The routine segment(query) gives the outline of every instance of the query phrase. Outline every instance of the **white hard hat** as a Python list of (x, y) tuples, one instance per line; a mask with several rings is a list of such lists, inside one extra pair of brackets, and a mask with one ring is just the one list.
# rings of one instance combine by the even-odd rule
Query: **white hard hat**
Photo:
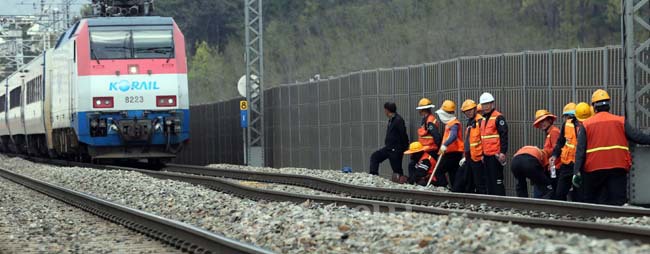
[(490, 103), (495, 101), (494, 97), (490, 93), (486, 92), (480, 96), (479, 103), (481, 104)]

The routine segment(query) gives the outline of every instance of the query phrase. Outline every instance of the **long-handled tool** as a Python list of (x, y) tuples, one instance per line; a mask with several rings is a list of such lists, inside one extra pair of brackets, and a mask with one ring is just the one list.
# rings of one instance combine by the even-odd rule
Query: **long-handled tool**
[(428, 188), (431, 183), (432, 179), (433, 179), (439, 165), (442, 160), (444, 153), (440, 155), (433, 170), (426, 186)]

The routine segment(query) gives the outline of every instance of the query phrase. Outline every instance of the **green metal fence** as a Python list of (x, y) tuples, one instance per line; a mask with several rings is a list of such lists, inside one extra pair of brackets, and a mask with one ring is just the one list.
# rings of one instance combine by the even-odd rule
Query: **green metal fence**
[[(454, 100), (459, 106), (467, 97), (476, 100), (482, 92), (490, 92), (495, 96), (497, 107), (504, 115), (509, 125), (510, 155), (524, 145), (543, 146), (544, 133), (532, 127), (535, 110), (545, 108), (558, 115), (567, 102), (589, 101), (592, 92), (599, 88), (606, 88), (613, 98), (613, 113), (622, 114), (624, 102), (622, 51), (618, 46), (596, 48), (538, 51), (456, 58), (432, 63), (385, 69), (365, 70), (317, 81), (282, 85), (265, 91), (265, 139), (266, 165), (274, 167), (297, 167), (331, 169), (339, 169), (344, 166), (351, 166), (356, 171), (367, 171), (370, 154), (382, 146), (387, 120), (383, 113), (383, 102), (395, 101), (399, 112), (405, 119), (411, 140), (416, 140), (416, 130), (420, 121), (415, 106), (420, 98), (429, 97), (437, 106), (445, 99)], [(242, 133), (239, 127), (238, 99), (229, 101), (191, 107), (192, 142), (179, 156), (178, 162), (197, 164), (220, 163), (243, 163)], [(506, 167), (506, 186), (510, 194), (514, 191), (514, 180)], [(379, 171), (385, 176), (391, 173), (386, 162)], [(409, 159), (404, 158), (404, 168)], [(458, 114), (463, 123), (464, 115)]]

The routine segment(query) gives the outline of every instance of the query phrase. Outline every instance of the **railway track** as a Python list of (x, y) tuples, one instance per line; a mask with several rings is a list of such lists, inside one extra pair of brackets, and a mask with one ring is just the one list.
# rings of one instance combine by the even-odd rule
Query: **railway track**
[[(259, 189), (247, 186), (213, 176), (209, 176), (176, 172), (160, 172), (120, 166), (96, 165), (63, 161), (48, 161), (47, 163), (63, 166), (78, 166), (109, 170), (123, 170), (139, 172), (160, 179), (180, 181), (203, 186), (218, 191), (253, 200), (260, 200), (297, 203), (312, 202), (345, 206), (355, 209), (377, 212), (398, 212), (405, 211), (440, 215), (463, 214), (470, 218), (506, 222), (528, 227), (551, 229), (566, 232), (578, 233), (598, 238), (624, 240), (636, 240), (646, 243), (650, 243), (650, 228), (598, 223), (594, 222), (527, 217), (483, 213), (440, 208), (410, 203), (357, 198), (320, 196), (299, 194)], [(642, 216), (640, 209), (632, 208), (618, 208), (604, 206), (582, 205), (577, 208), (584, 207), (593, 214), (615, 214), (623, 217), (625, 211), (638, 211), (625, 216)], [(601, 207), (605, 209), (602, 213), (596, 213), (597, 209)], [(425, 192), (420, 195), (431, 195), (436, 193)], [(510, 202), (517, 202), (512, 198), (504, 198)], [(542, 209), (542, 205), (537, 205), (534, 209)], [(551, 202), (558, 207), (560, 202)], [(568, 207), (559, 210), (560, 211), (568, 211)], [(232, 174), (223, 176), (228, 177), (234, 178)], [(478, 201), (479, 197), (474, 197), (473, 201)], [(494, 204), (507, 204), (502, 201)], [(455, 200), (463, 200), (456, 196)], [(398, 194), (405, 191), (397, 191)], [(517, 199), (523, 202), (527, 200)], [(435, 197), (439, 199), (443, 197)], [(486, 196), (481, 197), (491, 198)]]
[(60, 187), (42, 181), (18, 174), (8, 170), (0, 168), (0, 176), (19, 184), (74, 206), (98, 216), (138, 232), (187, 252), (194, 253), (271, 253), (263, 249), (233, 240), (207, 231), (187, 224), (171, 220), (138, 210), (133, 209), (114, 203), (99, 199), (89, 195)]
[(442, 203), (457, 203), (466, 206), (477, 206), (486, 205), (494, 208), (532, 211), (542, 214), (556, 214), (562, 217), (574, 218), (579, 217), (587, 218), (592, 217), (633, 217), (650, 216), (650, 209), (631, 207), (621, 207), (549, 200), (469, 194), (393, 189), (353, 185), (316, 177), (303, 175), (245, 171), (226, 168), (218, 168), (187, 165), (169, 164), (163, 170), (169, 172), (227, 178), (251, 181), (291, 185), (309, 188), (329, 193), (342, 194), (355, 198), (393, 202), (398, 203), (431, 206), (438, 206)]

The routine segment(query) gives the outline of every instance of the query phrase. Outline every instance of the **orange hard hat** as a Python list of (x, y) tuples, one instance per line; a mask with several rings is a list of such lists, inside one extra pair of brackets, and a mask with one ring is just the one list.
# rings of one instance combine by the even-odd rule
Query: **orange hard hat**
[(417, 107), (415, 108), (419, 110), (422, 109), (434, 108), (436, 106), (427, 98), (421, 98), (419, 102)]
[(476, 102), (470, 99), (468, 99), (464, 101), (461, 107), (461, 111), (467, 111), (476, 108), (477, 106)]
[(449, 100), (444, 100), (446, 101), (443, 101), (441, 108), (443, 111), (450, 112), (455, 112), (456, 110), (456, 105), (453, 101)]
[(429, 148), (427, 146), (423, 146), (420, 142), (416, 141), (417, 142), (412, 142), (409, 146), (409, 150), (405, 151), (404, 154), (412, 154), (425, 151)]
[(539, 123), (540, 123), (546, 119), (549, 118), (551, 118), (553, 122), (554, 121), (558, 118), (547, 110), (545, 109), (539, 109), (541, 110), (537, 110), (535, 116), (535, 120), (533, 124), (534, 127), (538, 128)]
[(593, 112), (593, 107), (592, 107), (588, 104), (585, 102), (580, 102), (578, 105), (577, 103), (575, 115), (576, 117), (579, 121), (584, 121), (591, 117), (593, 115), (592, 110)]
[(592, 99), (591, 101), (592, 105), (596, 104), (596, 103), (604, 105), (608, 104), (607, 101), (609, 101), (611, 99), (609, 94), (605, 90), (601, 89), (597, 89), (592, 95)]

